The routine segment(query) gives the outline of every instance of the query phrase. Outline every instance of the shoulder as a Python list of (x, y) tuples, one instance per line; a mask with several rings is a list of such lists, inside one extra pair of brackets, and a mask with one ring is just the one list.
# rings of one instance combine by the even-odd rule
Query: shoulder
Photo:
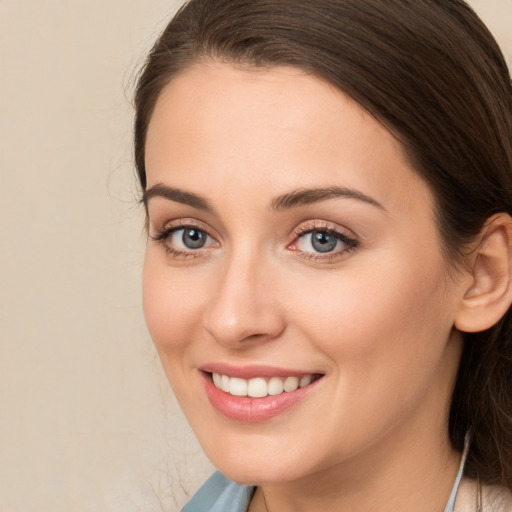
[[(481, 491), (482, 512), (512, 512), (512, 493), (506, 488), (499, 486), (495, 486), (483, 485)], [(474, 512), (477, 508), (478, 499), (477, 494), (478, 487), (475, 480), (467, 478), (463, 478), (460, 485), (456, 500), (454, 512)]]
[(210, 477), (187, 503), (181, 512), (245, 512), (247, 508), (254, 491), (253, 487), (239, 485), (231, 481), (219, 472), (216, 472)]

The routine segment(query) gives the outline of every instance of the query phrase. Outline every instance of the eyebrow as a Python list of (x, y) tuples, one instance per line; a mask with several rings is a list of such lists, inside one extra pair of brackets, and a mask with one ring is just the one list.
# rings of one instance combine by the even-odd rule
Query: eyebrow
[(376, 207), (384, 211), (386, 211), (383, 205), (371, 197), (361, 192), (354, 189), (336, 186), (331, 186), (322, 188), (301, 188), (289, 193), (281, 195), (274, 199), (271, 204), (271, 209), (278, 211), (295, 208), (301, 206), (315, 203), (335, 198), (355, 199)]
[(209, 212), (213, 212), (213, 209), (209, 202), (203, 197), (194, 193), (181, 190), (161, 183), (158, 183), (143, 192), (142, 201), (147, 211), (148, 203), (152, 198), (159, 197), (190, 206), (197, 209)]
[[(371, 197), (359, 191), (350, 188), (335, 186), (320, 188), (301, 188), (296, 190), (279, 196), (272, 200), (270, 205), (270, 209), (276, 211), (281, 211), (332, 199), (337, 198), (355, 199), (386, 211), (383, 205)], [(197, 209), (209, 212), (214, 212), (213, 208), (207, 199), (197, 194), (159, 183), (158, 183), (143, 192), (142, 202), (147, 210), (149, 200), (156, 197), (161, 197), (176, 202), (190, 206)]]

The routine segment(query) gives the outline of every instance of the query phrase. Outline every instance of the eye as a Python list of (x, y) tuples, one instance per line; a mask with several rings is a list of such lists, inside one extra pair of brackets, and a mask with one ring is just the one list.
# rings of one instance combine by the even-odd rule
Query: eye
[(199, 256), (204, 250), (219, 245), (205, 230), (193, 225), (180, 225), (165, 228), (150, 237), (155, 241), (162, 245), (168, 254), (174, 257), (188, 257)]
[(323, 231), (319, 231), (315, 230), (305, 234), (299, 238), (298, 245), (299, 250), (310, 252), (312, 250), (321, 253), (328, 253), (340, 248), (342, 245), (342, 241), (334, 234)]
[(187, 249), (193, 250), (203, 248), (208, 241), (209, 236), (202, 230), (192, 227), (187, 227), (174, 230), (170, 235), (168, 239), (168, 242), (177, 248), (186, 250)]
[(349, 235), (331, 227), (304, 226), (296, 232), (296, 239), (288, 248), (301, 253), (306, 257), (310, 259), (328, 259), (343, 255), (350, 251), (358, 246), (358, 241)]

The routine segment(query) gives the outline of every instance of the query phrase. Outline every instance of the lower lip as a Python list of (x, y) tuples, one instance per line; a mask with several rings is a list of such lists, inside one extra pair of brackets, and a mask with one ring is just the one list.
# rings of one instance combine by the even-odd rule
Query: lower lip
[(203, 373), (206, 393), (208, 398), (213, 406), (222, 414), (230, 419), (250, 423), (256, 423), (268, 420), (282, 413), (295, 405), (306, 397), (317, 385), (317, 384), (324, 379), (320, 378), (309, 385), (291, 392), (284, 392), (278, 395), (255, 398), (234, 396), (219, 389), (214, 385), (210, 374)]

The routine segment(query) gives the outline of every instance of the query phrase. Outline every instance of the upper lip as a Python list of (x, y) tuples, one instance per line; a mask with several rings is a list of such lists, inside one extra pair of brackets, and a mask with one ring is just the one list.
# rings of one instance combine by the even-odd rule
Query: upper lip
[(300, 377), (307, 375), (323, 375), (323, 372), (316, 371), (292, 369), (275, 366), (262, 365), (250, 364), (252, 365), (236, 366), (219, 362), (215, 362), (202, 365), (197, 368), (201, 371), (209, 373), (213, 373), (246, 379), (261, 377), (272, 377), (276, 376), (281, 377), (289, 377), (293, 376)]

